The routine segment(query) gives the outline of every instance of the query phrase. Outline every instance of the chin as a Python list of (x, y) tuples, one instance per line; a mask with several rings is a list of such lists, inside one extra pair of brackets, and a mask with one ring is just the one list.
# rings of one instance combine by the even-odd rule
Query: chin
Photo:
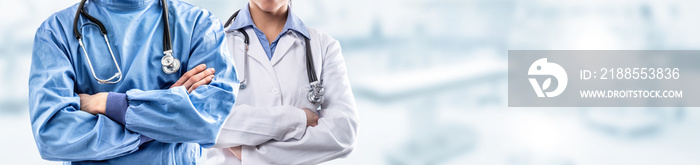
[(251, 0), (254, 2), (253, 5), (257, 5), (258, 7), (264, 11), (268, 12), (272, 12), (276, 11), (280, 8), (286, 5), (287, 5), (287, 0)]

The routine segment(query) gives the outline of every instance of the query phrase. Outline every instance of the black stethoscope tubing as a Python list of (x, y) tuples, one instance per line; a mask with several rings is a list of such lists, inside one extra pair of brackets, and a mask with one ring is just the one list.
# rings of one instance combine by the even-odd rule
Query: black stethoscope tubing
[[(162, 68), (165, 73), (170, 74), (174, 73), (179, 69), (180, 65), (180, 61), (176, 58), (172, 56), (173, 52), (172, 47), (172, 42), (170, 32), (169, 22), (169, 18), (168, 6), (166, 0), (160, 0), (162, 8), (163, 6), (162, 15), (162, 20), (164, 24), (163, 37), (163, 51), (164, 55), (161, 61), (163, 66)], [(78, 22), (81, 15), (85, 17), (89, 20), (97, 25), (104, 36), (106, 36), (108, 32), (103, 24), (97, 19), (87, 13), (84, 9), (84, 5), (87, 0), (81, 0), (75, 15), (73, 25), (73, 32), (76, 37), (80, 42), (82, 35), (78, 29)]]
[[(313, 58), (311, 53), (310, 42), (308, 38), (304, 38), (305, 40), (306, 63), (307, 69), (307, 75), (310, 83), (315, 81), (319, 81), (315, 73), (315, 67), (313, 64)], [(240, 11), (241, 10), (237, 10), (232, 16), (231, 15), (225, 24), (224, 23), (224, 27), (228, 27), (237, 16)], [(241, 28), (236, 30), (238, 31), (244, 35), (244, 42), (247, 46), (249, 43), (249, 37), (247, 33)]]
[[(82, 36), (78, 29), (77, 25), (79, 20), (80, 15), (85, 16), (89, 20), (97, 25), (102, 33), (103, 34), (107, 34), (107, 31), (104, 25), (97, 19), (88, 14), (84, 9), (84, 5), (87, 0), (81, 0), (74, 18), (73, 27), (73, 32), (77, 39), (81, 39)], [(163, 47), (165, 51), (172, 50), (172, 46), (169, 26), (168, 9), (166, 0), (161, 0), (163, 8), (163, 14), (162, 18), (165, 24), (163, 34)]]
[[(308, 98), (310, 102), (318, 104), (323, 103), (324, 101), (325, 90), (322, 85), (323, 80), (319, 81), (318, 80), (316, 73), (310, 46), (310, 40), (304, 36), (305, 42), (305, 52), (306, 58), (305, 58), (307, 70), (307, 75), (311, 88), (308, 94)], [(236, 30), (244, 35), (244, 43), (246, 47), (245, 54), (247, 54), (247, 50), (250, 43), (248, 34), (241, 28)], [(245, 62), (244, 67), (246, 72), (240, 86), (241, 89), (245, 89), (247, 85), (247, 58), (244, 54)], [(224, 25), (224, 27), (228, 27), (233, 21), (237, 16), (240, 11), (239, 9), (230, 17)]]

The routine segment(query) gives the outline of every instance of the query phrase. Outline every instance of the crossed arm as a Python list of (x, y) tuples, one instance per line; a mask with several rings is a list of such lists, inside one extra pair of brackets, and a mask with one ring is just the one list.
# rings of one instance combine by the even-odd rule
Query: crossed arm
[(220, 128), (234, 103), (237, 85), (236, 74), (224, 43), (223, 30), (217, 18), (203, 16), (196, 24), (193, 31), (190, 48), (183, 48), (190, 54), (187, 66), (182, 67), (192, 70), (197, 67), (193, 65), (206, 63), (207, 67), (216, 68), (217, 74), (209, 80), (208, 76), (203, 78), (204, 82), (190, 81), (191, 85), (187, 88), (186, 81), (179, 86), (168, 89), (148, 90), (131, 89), (122, 94), (122, 103), (128, 105), (122, 110), (121, 122), (103, 114), (108, 113), (104, 99), (105, 93), (94, 95), (78, 95), (76, 86), (79, 82), (80, 67), (76, 67), (75, 60), (82, 56), (74, 56), (75, 45), (71, 45), (71, 41), (64, 38), (61, 31), (54, 31), (56, 23), (54, 19), (49, 19), (37, 30), (33, 46), (31, 68), (28, 82), (30, 119), (35, 142), (42, 158), (49, 160), (66, 161), (105, 160), (123, 156), (138, 151), (140, 144), (152, 139), (166, 143), (197, 143), (207, 148), (214, 144)]
[[(234, 155), (240, 159), (242, 164), (316, 164), (347, 156), (353, 149), (355, 145), (358, 123), (354, 97), (351, 90), (346, 68), (338, 40), (320, 41), (329, 44), (322, 47), (323, 63), (321, 74), (325, 81), (324, 86), (329, 94), (325, 95), (327, 101), (322, 104), (323, 109), (318, 111), (318, 124), (312, 127), (297, 126), (302, 115), (295, 112), (306, 107), (311, 107), (310, 103), (303, 101), (302, 105), (269, 107), (254, 107), (243, 104), (235, 105), (220, 133), (214, 148), (228, 148)], [(326, 36), (319, 39), (332, 39)]]
[[(208, 85), (214, 77), (215, 69), (213, 68), (209, 68), (207, 69), (205, 64), (201, 64), (196, 67), (192, 69), (187, 72), (175, 83), (169, 88), (172, 88), (182, 86), (187, 89), (188, 93), (194, 90), (203, 85)], [(82, 106), (81, 110), (95, 115), (100, 114), (105, 115), (106, 104), (108, 95), (107, 91), (92, 95), (86, 94), (79, 94), (80, 100)], [(306, 126), (316, 126), (318, 121), (318, 116), (313, 112), (307, 108), (303, 108), (306, 116), (307, 121)], [(230, 149), (240, 160), (241, 150), (241, 145), (236, 147), (231, 147)]]
[[(189, 94), (198, 87), (203, 85), (207, 85), (211, 82), (214, 77), (215, 69), (213, 68), (206, 68), (206, 64), (201, 64), (187, 72), (175, 83), (170, 87), (171, 89), (176, 87), (183, 86)], [(107, 102), (108, 92), (101, 92), (92, 95), (86, 94), (79, 94), (81, 106), (81, 110), (89, 113), (95, 115), (99, 114), (106, 115), (106, 106)]]

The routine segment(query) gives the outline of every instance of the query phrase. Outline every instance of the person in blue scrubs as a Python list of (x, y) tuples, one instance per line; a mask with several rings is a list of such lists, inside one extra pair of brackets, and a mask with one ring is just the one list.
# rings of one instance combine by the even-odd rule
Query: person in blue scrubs
[[(202, 148), (214, 145), (217, 136), (235, 101), (235, 97), (239, 87), (232, 60), (225, 45), (223, 29), (220, 21), (208, 11), (177, 0), (168, 0), (169, 20), (174, 56), (181, 61), (181, 67), (176, 73), (167, 74), (160, 68), (163, 55), (163, 40), (164, 22), (161, 18), (163, 11), (159, 0), (90, 0), (83, 7), (89, 14), (102, 22), (108, 32), (107, 36), (123, 78), (119, 82), (112, 84), (99, 83), (93, 76), (86, 58), (91, 60), (97, 77), (109, 77), (118, 72), (100, 30), (93, 22), (82, 16), (77, 19), (88, 56), (87, 58), (73, 33), (73, 23), (78, 4), (55, 13), (43, 22), (36, 32), (33, 48), (29, 85), (30, 120), (35, 141), (42, 158), (55, 161), (65, 161), (70, 164), (196, 164), (202, 153)], [(195, 76), (200, 81), (191, 81)]]

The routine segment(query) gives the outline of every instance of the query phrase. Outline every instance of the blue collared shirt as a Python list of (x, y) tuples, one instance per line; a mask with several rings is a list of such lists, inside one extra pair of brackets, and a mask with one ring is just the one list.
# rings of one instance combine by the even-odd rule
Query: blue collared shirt
[(240, 10), (239, 14), (233, 23), (231, 23), (230, 29), (237, 29), (251, 27), (253, 28), (268, 58), (271, 59), (276, 47), (279, 40), (284, 33), (291, 30), (302, 35), (307, 38), (309, 38), (309, 34), (307, 28), (303, 23), (296, 15), (292, 13), (291, 8), (289, 8), (288, 13), (287, 19), (280, 34), (276, 38), (271, 44), (268, 40), (266, 36), (254, 23), (250, 14), (249, 5), (246, 5), (246, 7)]

